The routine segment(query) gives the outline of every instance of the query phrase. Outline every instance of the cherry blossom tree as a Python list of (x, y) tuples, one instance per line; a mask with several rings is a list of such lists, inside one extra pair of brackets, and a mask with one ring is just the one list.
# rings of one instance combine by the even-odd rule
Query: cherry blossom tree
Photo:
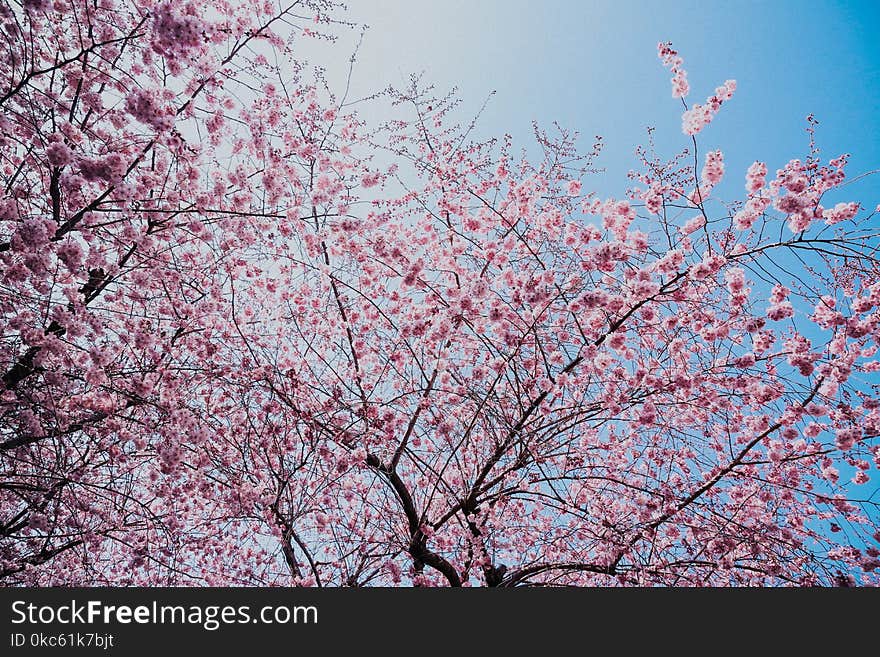
[[(737, 84), (725, 81), (701, 104), (692, 104), (684, 61), (668, 42), (657, 48), (682, 107), (682, 150), (669, 159), (644, 146), (624, 199), (587, 191), (602, 144), (579, 152), (575, 132), (534, 128), (539, 155), (516, 154), (510, 136), (476, 142), (471, 124), (455, 122), (458, 100), (421, 85), (376, 94), (389, 119), (373, 126), (299, 54), (302, 42), (332, 39), (350, 28), (341, 7), (322, 0), (249, 3), (29, 0), (2, 6), (5, 43), (0, 71), (2, 199), (0, 231), (3, 390), (0, 405), (0, 578), (8, 585), (490, 585), (876, 585), (880, 543), (871, 476), (880, 463), (880, 412), (875, 359), (880, 331), (877, 211), (847, 197), (846, 155), (825, 159), (815, 142), (815, 120), (808, 119), (808, 152), (776, 169), (761, 161), (742, 172), (725, 171), (723, 151), (700, 146)], [(739, 188), (733, 202), (719, 194)]]

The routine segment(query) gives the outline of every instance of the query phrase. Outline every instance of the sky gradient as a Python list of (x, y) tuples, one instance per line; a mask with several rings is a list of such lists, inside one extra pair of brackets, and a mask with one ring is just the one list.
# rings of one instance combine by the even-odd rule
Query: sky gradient
[[(875, 35), (880, 22), (880, 2), (768, 2), (745, 0), (723, 2), (603, 0), (551, 0), (541, 3), (518, 0), (356, 0), (350, 3), (350, 18), (369, 25), (353, 76), (353, 92), (364, 93), (392, 84), (403, 85), (411, 72), (421, 72), (441, 90), (459, 86), (466, 110), (474, 114), (491, 91), (496, 91), (479, 124), (480, 137), (510, 133), (521, 147), (531, 141), (531, 120), (547, 126), (553, 121), (581, 132), (585, 151), (599, 133), (607, 145), (599, 164), (608, 171), (590, 185), (603, 195), (620, 195), (627, 186), (626, 172), (635, 166), (634, 148), (644, 142), (646, 126), (654, 126), (660, 153), (670, 156), (688, 144), (680, 130), (681, 104), (670, 97), (670, 76), (656, 57), (656, 42), (670, 40), (684, 58), (691, 85), (690, 103), (701, 102), (726, 78), (738, 80), (737, 94), (700, 138), (702, 151), (723, 148), (729, 176), (742, 180), (746, 167), (756, 159), (766, 160), (771, 172), (792, 158), (806, 154), (805, 116), (812, 112), (819, 121), (818, 142), (827, 157), (852, 152), (851, 175), (880, 166), (880, 42)], [(872, 181), (865, 205), (877, 203), (877, 183)]]

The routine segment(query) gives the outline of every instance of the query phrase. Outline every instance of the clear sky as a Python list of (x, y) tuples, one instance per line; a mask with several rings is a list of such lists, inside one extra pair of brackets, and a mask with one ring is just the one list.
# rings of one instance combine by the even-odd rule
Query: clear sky
[[(771, 172), (793, 157), (806, 154), (805, 116), (812, 111), (820, 122), (817, 140), (828, 158), (851, 151), (851, 174), (880, 167), (880, 2), (727, 0), (722, 1), (576, 0), (350, 0), (350, 17), (369, 25), (353, 80), (355, 91), (375, 90), (391, 83), (403, 85), (410, 73), (422, 71), (442, 89), (458, 85), (469, 111), (476, 112), (490, 91), (496, 91), (479, 126), (483, 136), (511, 133), (521, 146), (530, 140), (531, 120), (547, 125), (554, 120), (581, 132), (585, 151), (596, 133), (603, 135), (607, 147), (599, 163), (608, 172), (590, 185), (603, 195), (620, 195), (627, 185), (626, 172), (635, 165), (633, 148), (644, 141), (646, 126), (655, 126), (661, 153), (669, 155), (687, 145), (680, 131), (681, 106), (671, 98), (669, 76), (656, 57), (656, 42), (669, 39), (684, 57), (691, 84), (690, 102), (701, 102), (727, 77), (739, 81), (736, 95), (701, 137), (701, 150), (719, 147), (725, 151), (729, 175), (741, 180), (746, 167), (757, 158), (767, 161)], [(874, 198), (860, 198), (867, 207), (879, 203), (877, 182), (865, 190)]]

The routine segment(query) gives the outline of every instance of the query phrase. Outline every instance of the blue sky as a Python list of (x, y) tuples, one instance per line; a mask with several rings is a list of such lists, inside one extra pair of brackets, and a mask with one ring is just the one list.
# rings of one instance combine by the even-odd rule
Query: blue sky
[[(596, 133), (604, 136), (606, 147), (599, 164), (608, 172), (588, 185), (603, 195), (621, 194), (627, 185), (626, 172), (635, 165), (634, 147), (644, 141), (646, 126), (655, 126), (660, 153), (670, 155), (687, 145), (680, 131), (681, 105), (671, 98), (669, 76), (656, 57), (656, 42), (669, 39), (684, 57), (691, 84), (690, 102), (702, 102), (723, 79), (734, 78), (739, 84), (736, 95), (701, 138), (701, 151), (721, 147), (725, 152), (729, 176), (742, 180), (746, 166), (756, 159), (766, 160), (771, 171), (806, 151), (805, 116), (812, 111), (820, 122), (817, 140), (828, 158), (851, 151), (851, 175), (880, 167), (880, 38), (880, 2), (729, 0), (725, 2), (626, 0), (405, 0), (355, 0), (350, 3), (350, 17), (370, 25), (354, 76), (354, 90), (363, 92), (405, 82), (411, 72), (422, 72), (441, 89), (459, 86), (467, 109), (475, 113), (491, 90), (496, 92), (479, 125), (483, 137), (510, 132), (521, 146), (529, 143), (533, 118), (546, 126), (555, 120), (582, 133), (585, 150)], [(863, 205), (871, 207), (880, 202), (879, 185), (872, 181)]]

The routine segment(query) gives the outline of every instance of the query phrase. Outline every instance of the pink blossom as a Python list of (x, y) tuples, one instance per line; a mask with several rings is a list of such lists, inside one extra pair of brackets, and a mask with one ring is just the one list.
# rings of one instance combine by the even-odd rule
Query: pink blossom
[(684, 235), (690, 235), (706, 225), (706, 221), (704, 216), (701, 214), (695, 216), (686, 222), (679, 230)]
[(57, 167), (63, 167), (73, 161), (73, 154), (70, 148), (64, 143), (60, 141), (56, 141), (48, 146), (46, 150), (46, 157), (51, 165)]
[(364, 188), (368, 188), (376, 186), (381, 180), (381, 174), (378, 172), (372, 172), (366, 173), (361, 177), (361, 184)]
[(654, 214), (659, 214), (662, 208), (663, 200), (662, 192), (660, 186), (655, 184), (651, 186), (648, 190), (644, 192), (643, 198), (646, 204), (648, 211)]
[(773, 286), (769, 299), (773, 303), (779, 303), (786, 299), (790, 296), (791, 292), (788, 288), (781, 284), (778, 283)]
[(170, 129), (173, 125), (174, 119), (173, 114), (164, 108), (161, 108), (156, 104), (154, 95), (143, 89), (136, 89), (129, 94), (126, 103), (126, 110), (139, 121), (143, 123), (151, 126), (157, 130), (164, 131)]
[(22, 248), (36, 249), (46, 244), (54, 233), (57, 228), (56, 224), (52, 220), (39, 217), (28, 218), (21, 222), (16, 232), (15, 241)]
[(798, 211), (789, 215), (787, 222), (788, 226), (792, 232), (797, 233), (804, 231), (808, 228), (812, 220), (811, 216), (807, 213)]
[(833, 208), (823, 210), (822, 214), (826, 224), (833, 225), (853, 218), (858, 212), (860, 208), (859, 204), (854, 202), (846, 203), (837, 203)]
[(170, 71), (173, 75), (180, 75), (183, 70), (181, 59), (188, 56), (210, 39), (211, 26), (202, 18), (195, 14), (195, 7), (191, 5), (183, 7), (184, 11), (177, 10), (178, 5), (171, 2), (163, 2), (155, 8), (153, 15), (153, 32), (152, 47), (155, 52), (164, 56)]
[(745, 272), (742, 268), (736, 267), (726, 269), (724, 276), (728, 291), (732, 294), (739, 294), (745, 287)]
[(672, 83), (672, 94), (673, 98), (682, 98), (687, 96), (689, 92), (689, 85), (687, 79), (687, 73), (683, 66), (683, 59), (679, 56), (678, 52), (673, 49), (671, 42), (662, 42), (658, 44), (658, 56), (661, 60), (664, 66), (670, 69), (673, 74)]
[(32, 529), (38, 532), (45, 532), (50, 529), (50, 522), (46, 515), (39, 513), (32, 513), (28, 521), (28, 526)]
[(653, 424), (657, 419), (657, 410), (655, 404), (649, 401), (642, 405), (639, 411), (637, 420), (640, 425), (649, 426)]
[(154, 9), (154, 37), (153, 46), (159, 53), (170, 54), (178, 50), (184, 50), (196, 47), (200, 42), (206, 26), (194, 15), (182, 14), (175, 10), (172, 2), (163, 2)]
[(732, 98), (736, 85), (735, 80), (727, 80), (723, 85), (717, 88), (715, 94), (707, 98), (706, 103), (702, 105), (696, 103), (682, 115), (682, 129), (684, 134), (691, 135), (697, 134), (708, 125), (714, 118), (723, 103)]
[(844, 324), (845, 320), (842, 314), (836, 310), (836, 302), (834, 298), (826, 295), (825, 294), (816, 305), (812, 316), (812, 320), (823, 329), (829, 329), (836, 326), (840, 326)]
[(22, 7), (29, 12), (46, 12), (50, 10), (52, 5), (51, 0), (22, 0)]
[(734, 225), (741, 230), (746, 230), (750, 229), (756, 220), (761, 216), (771, 203), (770, 199), (761, 197), (753, 197), (747, 201), (744, 207), (734, 215)]
[(87, 181), (95, 181), (99, 180), (110, 181), (117, 181), (121, 179), (126, 170), (126, 163), (119, 153), (112, 153), (106, 156), (95, 158), (82, 158), (78, 161), (81, 176)]
[(781, 302), (772, 304), (767, 311), (767, 317), (774, 321), (779, 321), (794, 316), (794, 310), (792, 304), (786, 300)]
[(849, 428), (838, 430), (835, 435), (835, 443), (838, 449), (845, 451), (852, 449), (853, 445), (861, 438), (861, 431), (856, 428)]
[(10, 198), (0, 199), (0, 221), (10, 221), (16, 219), (18, 216), (18, 208), (14, 199)]
[(710, 188), (716, 186), (722, 179), (724, 171), (723, 153), (719, 150), (707, 152), (705, 159), (705, 163), (701, 173), (704, 186)]
[(57, 256), (71, 272), (77, 271), (83, 261), (84, 255), (83, 249), (77, 241), (73, 240), (68, 240), (56, 249)]
[(746, 177), (746, 189), (750, 194), (754, 194), (763, 188), (765, 184), (767, 172), (767, 167), (765, 163), (756, 160), (748, 169)]

